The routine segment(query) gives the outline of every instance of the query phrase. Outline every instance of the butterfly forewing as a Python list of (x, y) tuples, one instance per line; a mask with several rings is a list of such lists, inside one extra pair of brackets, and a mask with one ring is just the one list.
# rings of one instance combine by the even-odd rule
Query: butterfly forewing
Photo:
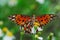
[(41, 16), (39, 16), (35, 18), (39, 21), (40, 25), (44, 26), (45, 25), (52, 20), (54, 20), (52, 19), (56, 16), (52, 14), (47, 14), (45, 15), (44, 15), (40, 17)]

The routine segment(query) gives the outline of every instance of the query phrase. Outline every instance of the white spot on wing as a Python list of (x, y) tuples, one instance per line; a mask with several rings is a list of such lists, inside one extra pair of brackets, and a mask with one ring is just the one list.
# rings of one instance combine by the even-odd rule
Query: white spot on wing
[(15, 19), (12, 19), (13, 22)]
[(12, 16), (15, 17), (15, 15)]

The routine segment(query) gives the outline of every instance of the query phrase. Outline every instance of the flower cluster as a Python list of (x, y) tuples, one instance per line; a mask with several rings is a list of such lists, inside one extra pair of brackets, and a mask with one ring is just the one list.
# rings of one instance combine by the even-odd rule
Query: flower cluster
[(0, 38), (2, 38), (2, 40), (14, 40), (15, 38), (15, 37), (11, 31), (9, 31), (7, 27), (4, 27), (2, 30), (0, 27)]
[[(39, 22), (35, 22), (33, 23), (33, 27), (31, 28), (31, 31), (29, 31), (30, 28), (26, 28), (30, 26), (25, 27), (26, 25), (24, 27), (20, 26), (20, 30), (22, 30), (22, 32), (26, 33), (27, 32), (28, 33), (28, 32), (31, 33), (33, 35), (35, 34), (35, 36), (32, 36), (40, 40), (43, 40), (43, 37), (39, 36), (38, 33), (41, 35), (41, 31), (43, 31), (43, 28), (39, 27), (40, 25)], [(29, 23), (28, 23), (29, 24)], [(22, 28), (21, 27), (22, 27)], [(25, 28), (24, 28), (25, 27)], [(40, 33), (39, 32), (40, 32)], [(22, 34), (23, 34), (23, 33)]]

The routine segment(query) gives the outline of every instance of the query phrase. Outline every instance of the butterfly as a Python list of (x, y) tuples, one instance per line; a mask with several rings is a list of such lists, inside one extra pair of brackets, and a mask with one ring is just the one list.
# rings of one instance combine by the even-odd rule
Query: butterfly
[[(16, 14), (17, 15), (13, 15), (9, 16), (9, 19), (19, 25), (23, 26), (25, 31), (30, 32), (31, 32), (31, 27), (32, 29), (33, 25), (35, 25), (39, 24), (39, 27), (41, 27), (47, 24), (54, 19), (55, 15), (53, 14), (46, 14), (42, 16), (37, 16), (33, 15), (32, 17), (24, 15)], [(37, 22), (39, 23), (36, 23)]]

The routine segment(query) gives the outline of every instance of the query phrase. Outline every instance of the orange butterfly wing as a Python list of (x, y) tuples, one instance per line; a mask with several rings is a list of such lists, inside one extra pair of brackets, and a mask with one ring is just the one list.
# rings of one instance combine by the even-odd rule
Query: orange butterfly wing
[(40, 25), (40, 26), (44, 26), (45, 25), (53, 19), (55, 15), (51, 14), (45, 14), (47, 15), (43, 15), (42, 17), (39, 16), (35, 18), (39, 21)]
[[(17, 15), (13, 15), (9, 17), (9, 19), (15, 22), (19, 25), (23, 25), (21, 24), (25, 25), (23, 24), (30, 20), (32, 19), (28, 16), (24, 16), (23, 14), (23, 16), (18, 14)], [(40, 24), (40, 26), (44, 26), (45, 25), (54, 18), (55, 15), (53, 14), (47, 14), (45, 15), (44, 15), (40, 17), (41, 16), (36, 17), (36, 18)]]
[(28, 16), (24, 16), (17, 14), (18, 15), (13, 15), (8, 18), (13, 21), (19, 25), (26, 23), (29, 19), (30, 21), (30, 17)]

